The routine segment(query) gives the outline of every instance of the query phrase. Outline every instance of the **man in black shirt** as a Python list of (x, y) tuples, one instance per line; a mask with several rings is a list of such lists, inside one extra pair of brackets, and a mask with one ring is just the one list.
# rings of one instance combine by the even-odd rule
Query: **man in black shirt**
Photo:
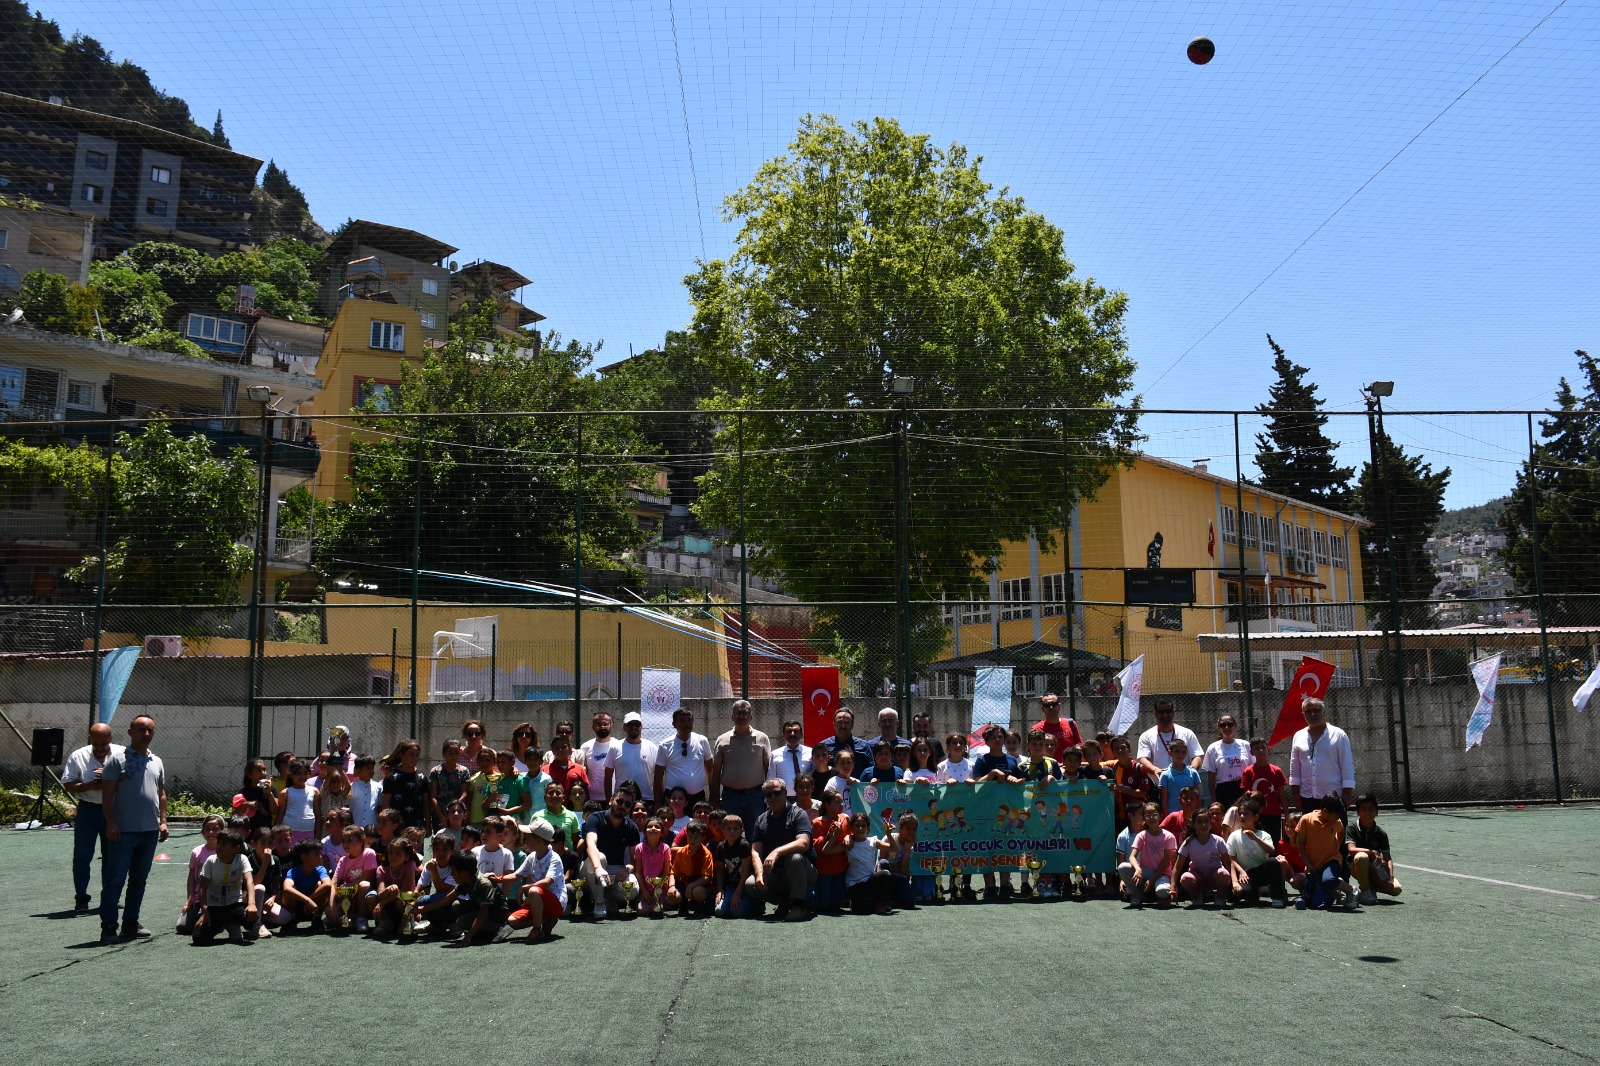
[(931, 751), (931, 758), (930, 765), (935, 767), (947, 758), (942, 741), (933, 732), (933, 726), (930, 715), (924, 711), (919, 711), (912, 718), (913, 741), (918, 738), (922, 738), (928, 741)]
[(583, 825), (583, 856), (578, 875), (586, 882), (592, 905), (592, 916), (598, 920), (608, 917), (608, 896), (624, 910), (638, 894), (638, 884), (628, 860), (630, 849), (641, 841), (638, 828), (629, 816), (634, 798), (631, 789), (619, 788), (612, 796), (607, 811), (597, 811), (586, 818)]
[(760, 906), (767, 902), (775, 903), (777, 916), (793, 921), (803, 920), (809, 915), (803, 900), (817, 878), (811, 854), (812, 828), (810, 818), (791, 802), (782, 780), (774, 778), (764, 783), (763, 792), (766, 808), (757, 819), (752, 841), (752, 873), (745, 883), (745, 893)]

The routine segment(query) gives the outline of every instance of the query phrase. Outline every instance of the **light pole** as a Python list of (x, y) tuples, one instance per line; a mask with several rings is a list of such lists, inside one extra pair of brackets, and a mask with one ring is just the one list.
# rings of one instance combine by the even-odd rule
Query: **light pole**
[(896, 703), (904, 722), (910, 713), (909, 685), (910, 669), (910, 623), (909, 578), (910, 551), (909, 536), (909, 490), (908, 413), (916, 382), (913, 376), (893, 375), (890, 389), (895, 398), (896, 420), (894, 477), (895, 483), (897, 599), (899, 622), (899, 649), (896, 682)]
[(1402, 801), (1407, 810), (1413, 810), (1405, 697), (1401, 612), (1398, 582), (1398, 564), (1394, 548), (1393, 527), (1393, 495), (1387, 466), (1389, 447), (1383, 424), (1382, 398), (1393, 395), (1394, 381), (1373, 381), (1363, 392), (1369, 415), (1369, 447), (1371, 468), (1381, 488), (1383, 500), (1384, 542), (1387, 561), (1390, 608), (1390, 629), (1393, 635), (1392, 656), (1392, 673), (1401, 739)]

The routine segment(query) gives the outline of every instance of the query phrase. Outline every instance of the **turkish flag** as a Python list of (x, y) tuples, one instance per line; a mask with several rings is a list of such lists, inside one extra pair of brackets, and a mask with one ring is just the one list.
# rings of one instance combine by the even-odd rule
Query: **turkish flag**
[(813, 746), (835, 735), (834, 718), (840, 706), (840, 680), (838, 667), (830, 665), (803, 665), (800, 669), (800, 682), (804, 712), (803, 717), (804, 741), (806, 745)]
[(1215, 559), (1215, 532), (1213, 523), (1208, 523), (1208, 539), (1207, 548), (1208, 556)]
[(1304, 656), (1285, 695), (1276, 723), (1268, 743), (1269, 747), (1291, 737), (1306, 724), (1301, 707), (1302, 701), (1307, 697), (1325, 698), (1330, 683), (1336, 669), (1335, 664), (1308, 655)]

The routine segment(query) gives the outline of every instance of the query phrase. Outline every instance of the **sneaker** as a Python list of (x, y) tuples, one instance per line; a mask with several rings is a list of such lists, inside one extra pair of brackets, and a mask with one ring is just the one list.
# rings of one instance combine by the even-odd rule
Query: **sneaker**
[(1010, 884), (1001, 884), (998, 889), (997, 896), (1000, 900), (1011, 900), (1015, 895), (1015, 891)]
[(597, 921), (604, 920), (608, 917), (608, 906), (603, 902), (598, 902), (593, 907), (591, 913), (592, 918)]
[(430, 929), (432, 925), (431, 921), (425, 919), (414, 922), (413, 929), (413, 933), (418, 936), (425, 935)]
[(102, 926), (101, 930), (100, 943), (106, 945), (120, 943), (121, 939), (118, 934), (115, 926)]
[(260, 925), (255, 933), (255, 939), (270, 939), (273, 935), (272, 931), (265, 925)]
[(1300, 897), (1295, 900), (1295, 909), (1299, 911), (1304, 911), (1308, 909), (1308, 902), (1304, 897)]
[(507, 941), (512, 935), (514, 931), (509, 925), (501, 925), (496, 931), (492, 938), (492, 943), (501, 943)]
[(140, 925), (131, 926), (124, 926), (121, 933), (121, 938), (126, 941), (141, 940), (145, 940), (150, 939), (153, 935), (149, 929)]
[[(1035, 893), (1031, 885), (1025, 882), (1021, 884), (1016, 894), (1020, 898), (1031, 898)], [(1040, 891), (1041, 895), (1043, 891), (1041, 887)]]
[(354, 923), (354, 929), (356, 933), (361, 934), (367, 933), (370, 927), (367, 918), (357, 918)]
[(1363, 905), (1372, 905), (1377, 903), (1377, 896), (1375, 892), (1371, 890), (1363, 890), (1359, 896), (1359, 902)]
[(784, 920), (788, 922), (798, 922), (807, 920), (810, 916), (809, 910), (802, 904), (792, 904), (784, 916)]
[(1233, 901), (1229, 898), (1223, 897), (1220, 902), (1220, 908), (1223, 910), (1232, 910), (1234, 906)]
[(87, 896), (82, 896), (75, 899), (74, 913), (79, 914), (91, 913), (91, 897)]
[(1273, 899), (1270, 903), (1271, 909), (1286, 909), (1286, 900), (1282, 899)]
[(1351, 896), (1344, 902), (1343, 909), (1347, 912), (1357, 912), (1361, 910), (1361, 906), (1356, 897)]

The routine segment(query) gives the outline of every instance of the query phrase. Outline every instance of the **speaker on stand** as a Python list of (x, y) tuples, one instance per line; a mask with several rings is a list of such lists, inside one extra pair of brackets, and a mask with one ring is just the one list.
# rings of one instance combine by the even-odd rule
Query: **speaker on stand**
[(28, 820), (22, 827), (27, 828), (44, 828), (43, 817), (47, 808), (55, 812), (60, 822), (68, 821), (64, 812), (46, 797), (48, 768), (60, 764), (64, 758), (65, 731), (60, 728), (34, 728), (29, 762), (39, 768), (39, 780), (38, 793)]

